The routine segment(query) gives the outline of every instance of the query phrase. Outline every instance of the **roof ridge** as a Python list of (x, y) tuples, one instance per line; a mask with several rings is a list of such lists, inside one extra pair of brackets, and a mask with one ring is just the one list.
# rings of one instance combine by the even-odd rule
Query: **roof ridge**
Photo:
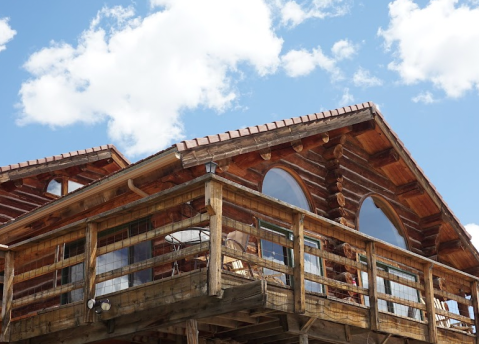
[(36, 160), (29, 160), (4, 166), (0, 166), (0, 174), (8, 172), (14, 170), (22, 168), (27, 167), (44, 164), (51, 162), (74, 157), (77, 156), (90, 154), (110, 150), (112, 150), (130, 165), (130, 161), (124, 157), (122, 153), (112, 144), (106, 144), (108, 145), (103, 145), (80, 150), (73, 151), (59, 154), (47, 157), (35, 159)]
[(317, 113), (275, 121), (264, 124), (251, 126), (244, 128), (228, 131), (218, 134), (208, 135), (203, 137), (186, 140), (176, 143), (176, 147), (179, 152), (194, 148), (200, 146), (216, 143), (264, 132), (298, 124), (302, 124), (318, 120), (323, 120), (327, 118), (334, 117), (347, 114), (361, 110), (371, 108), (372, 113), (378, 113), (377, 106), (372, 102), (366, 102), (353, 105), (346, 106), (331, 110), (327, 110)]

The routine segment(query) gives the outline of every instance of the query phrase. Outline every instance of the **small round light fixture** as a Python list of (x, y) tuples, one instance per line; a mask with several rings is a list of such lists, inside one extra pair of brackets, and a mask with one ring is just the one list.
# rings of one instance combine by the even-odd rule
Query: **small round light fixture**
[(89, 309), (93, 309), (94, 308), (96, 303), (95, 299), (91, 299), (87, 301), (87, 306)]
[(109, 300), (108, 299), (100, 300), (98, 301), (94, 299), (91, 299), (87, 301), (87, 307), (92, 310), (94, 310), (96, 314), (100, 314), (104, 311), (109, 311), (111, 308), (111, 304)]

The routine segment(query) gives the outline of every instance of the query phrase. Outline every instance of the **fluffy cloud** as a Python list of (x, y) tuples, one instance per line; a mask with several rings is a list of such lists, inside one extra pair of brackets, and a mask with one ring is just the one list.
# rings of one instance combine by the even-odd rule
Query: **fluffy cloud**
[(282, 56), (281, 61), (287, 75), (293, 77), (303, 76), (309, 74), (317, 67), (327, 71), (335, 75), (339, 74), (339, 70), (336, 66), (336, 62), (335, 60), (324, 55), (320, 47), (318, 47), (310, 52), (306, 50), (292, 50)]
[(231, 77), (233, 73), (240, 73), (240, 65), (245, 63), (251, 66), (262, 76), (275, 71), (280, 62), (279, 54), (282, 46), (282, 40), (276, 36), (272, 28), (270, 9), (261, 0), (208, 0), (202, 1), (188, 0), (162, 1), (156, 0), (150, 4), (162, 7), (143, 18), (135, 17), (132, 8), (117, 7), (102, 10), (92, 22), (90, 28), (83, 32), (77, 44), (55, 43), (31, 55), (23, 67), (33, 76), (19, 89), (21, 114), (18, 120), (19, 124), (38, 123), (54, 126), (64, 126), (79, 122), (88, 123), (107, 121), (109, 136), (132, 156), (154, 152), (182, 138), (183, 130), (180, 115), (183, 110), (202, 106), (221, 111), (230, 106), (237, 96)]
[(281, 59), (282, 65), (285, 70), (287, 75), (291, 77), (297, 77), (306, 75), (312, 72), (318, 67), (330, 73), (334, 82), (342, 79), (342, 72), (337, 66), (337, 62), (342, 60), (351, 58), (356, 52), (355, 46), (347, 40), (341, 40), (334, 43), (331, 49), (332, 57), (329, 57), (323, 53), (320, 46), (311, 50), (311, 52), (304, 49), (298, 50), (291, 50), (287, 53), (283, 55)]
[(409, 84), (427, 80), (445, 91), (449, 97), (458, 97), (475, 87), (479, 90), (479, 25), (479, 8), (474, 7), (474, 2), (470, 2), (470, 6), (464, 4), (458, 5), (458, 0), (433, 0), (426, 6), (421, 8), (411, 0), (396, 0), (389, 5), (390, 23), (386, 30), (379, 29), (378, 34), (384, 38), (387, 49), (392, 49), (396, 60), (389, 64), (389, 68), (398, 72), (404, 82)]
[(305, 20), (311, 18), (315, 18), (322, 19), (328, 17), (342, 16), (348, 13), (350, 8), (349, 1), (343, 0), (315, 0), (308, 2), (303, 2), (299, 5), (295, 0), (285, 1), (278, 0), (273, 3), (280, 9), (281, 20), (284, 25), (293, 27), (299, 25)]
[(420, 93), (416, 96), (412, 98), (412, 101), (416, 103), (420, 102), (425, 104), (429, 104), (437, 102), (437, 99), (435, 99), (431, 92), (427, 91), (426, 92), (422, 92)]
[(468, 232), (472, 237), (471, 242), (472, 240), (473, 245), (479, 250), (479, 225), (477, 224), (472, 223), (470, 224), (465, 225), (465, 227)]
[(9, 19), (7, 18), (1, 18), (0, 21), (0, 51), (2, 51), (6, 49), (6, 43), (7, 43), (16, 35), (16, 31), (11, 28), (8, 23)]
[(331, 50), (333, 54), (336, 58), (337, 60), (350, 59), (355, 53), (356, 55), (356, 48), (350, 41), (346, 40), (342, 40), (335, 42)]
[(382, 85), (382, 80), (374, 76), (372, 76), (368, 70), (361, 68), (359, 68), (353, 76), (353, 82), (355, 86), (362, 87), (369, 87), (378, 86)]

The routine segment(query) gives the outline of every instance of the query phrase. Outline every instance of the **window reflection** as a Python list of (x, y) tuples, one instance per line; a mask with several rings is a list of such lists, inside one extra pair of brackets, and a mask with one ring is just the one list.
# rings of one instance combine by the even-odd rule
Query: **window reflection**
[(280, 200), (304, 209), (311, 210), (307, 199), (302, 189), (298, 183), (289, 173), (282, 169), (274, 168), (267, 172), (263, 182), (262, 191), (265, 194), (271, 196)]
[(402, 248), (407, 249), (406, 241), (402, 235), (399, 226), (399, 220), (387, 206), (384, 201), (370, 197), (367, 197), (364, 201), (361, 207), (359, 215), (359, 230), (366, 234), (394, 245)]

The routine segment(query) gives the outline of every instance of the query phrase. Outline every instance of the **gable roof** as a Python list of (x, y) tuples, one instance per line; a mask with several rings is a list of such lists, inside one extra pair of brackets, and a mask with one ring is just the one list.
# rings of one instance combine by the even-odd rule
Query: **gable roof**
[(58, 198), (58, 197), (45, 192), (49, 182), (53, 177), (68, 176), (84, 186), (131, 164), (112, 144), (82, 150), (75, 151), (53, 156), (0, 167), (0, 224), (10, 221)]

